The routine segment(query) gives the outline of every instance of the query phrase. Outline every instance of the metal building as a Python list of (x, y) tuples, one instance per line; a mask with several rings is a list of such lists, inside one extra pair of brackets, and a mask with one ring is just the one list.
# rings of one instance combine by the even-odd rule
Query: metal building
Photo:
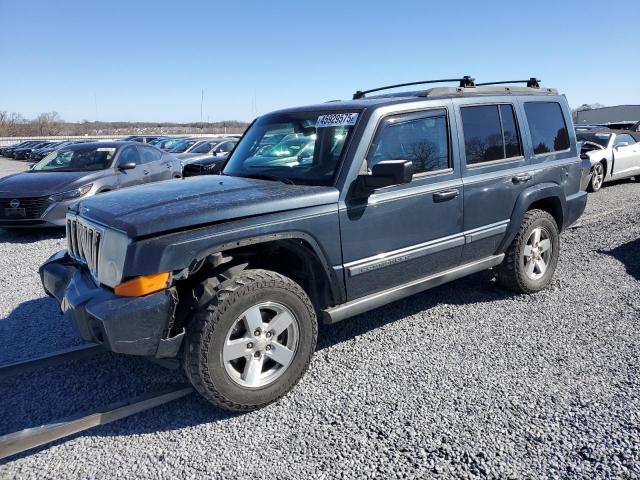
[(624, 122), (636, 122), (640, 121), (640, 105), (621, 105), (617, 106), (604, 107), (588, 110), (584, 110), (576, 112), (576, 124), (602, 124)]

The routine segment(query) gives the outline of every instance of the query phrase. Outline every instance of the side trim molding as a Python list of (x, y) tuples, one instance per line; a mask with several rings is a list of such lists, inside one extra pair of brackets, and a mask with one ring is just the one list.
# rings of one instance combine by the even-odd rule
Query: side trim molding
[(344, 265), (347, 274), (351, 277), (366, 273), (400, 263), (453, 248), (462, 246), (469, 243), (505, 233), (509, 223), (509, 219), (498, 222), (450, 236), (415, 245), (350, 262)]
[(460, 235), (455, 237), (444, 240), (441, 239), (401, 250), (384, 254), (362, 261), (346, 265), (348, 274), (352, 277), (358, 275), (406, 261), (442, 251), (446, 249), (452, 248), (464, 245), (466, 239)]
[(500, 254), (460, 266), (395, 287), (362, 297), (324, 310), (323, 315), (323, 322), (331, 324), (376, 308), (462, 277), (496, 266), (502, 262), (505, 254)]

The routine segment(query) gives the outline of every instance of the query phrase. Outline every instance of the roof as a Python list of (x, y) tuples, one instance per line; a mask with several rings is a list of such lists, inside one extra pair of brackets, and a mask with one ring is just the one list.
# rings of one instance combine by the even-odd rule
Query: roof
[(137, 146), (141, 145), (140, 142), (130, 141), (101, 141), (99, 142), (87, 142), (75, 144), (68, 145), (64, 147), (63, 146), (64, 150), (77, 150), (91, 148), (119, 148), (123, 147), (127, 145), (133, 145)]
[(479, 86), (475, 87), (437, 87), (418, 91), (398, 92), (361, 98), (356, 100), (337, 100), (324, 103), (284, 109), (273, 113), (317, 110), (321, 111), (334, 110), (353, 110), (358, 111), (368, 107), (375, 107), (412, 102), (419, 100), (446, 98), (458, 98), (486, 96), (511, 96), (515, 95), (542, 96), (558, 95), (558, 90), (551, 88), (540, 88), (505, 86)]

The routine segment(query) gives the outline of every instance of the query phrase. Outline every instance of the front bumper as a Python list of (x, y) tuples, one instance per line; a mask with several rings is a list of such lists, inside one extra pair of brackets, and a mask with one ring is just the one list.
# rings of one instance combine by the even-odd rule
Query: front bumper
[(95, 284), (88, 271), (73, 261), (64, 250), (54, 255), (40, 267), (40, 276), (45, 291), (59, 302), (65, 318), (71, 321), (81, 337), (87, 341), (102, 344), (115, 353), (163, 358), (176, 357), (184, 335), (184, 331), (170, 338), (168, 336), (177, 301), (177, 297), (173, 288), (141, 297), (118, 297), (110, 290)]
[(43, 213), (39, 216), (26, 218), (16, 217), (11, 218), (7, 217), (1, 217), (2, 213), (0, 211), (0, 228), (6, 227), (9, 228), (37, 228), (64, 227), (66, 224), (66, 214), (70, 206), (79, 200), (77, 198), (60, 202), (53, 202), (48, 205)]
[(585, 191), (590, 182), (593, 172), (593, 166), (599, 162), (594, 162), (589, 158), (581, 158), (582, 162), (581, 167), (581, 177), (580, 190)]

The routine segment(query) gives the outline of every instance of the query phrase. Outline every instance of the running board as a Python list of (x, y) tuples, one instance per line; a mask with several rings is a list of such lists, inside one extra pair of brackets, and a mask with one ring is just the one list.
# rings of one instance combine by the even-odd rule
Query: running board
[(323, 311), (323, 322), (329, 324), (336, 323), (345, 319), (368, 311), (415, 294), (471, 274), (494, 267), (503, 261), (504, 253), (467, 264), (416, 280), (396, 287), (362, 297), (337, 306), (331, 307)]

